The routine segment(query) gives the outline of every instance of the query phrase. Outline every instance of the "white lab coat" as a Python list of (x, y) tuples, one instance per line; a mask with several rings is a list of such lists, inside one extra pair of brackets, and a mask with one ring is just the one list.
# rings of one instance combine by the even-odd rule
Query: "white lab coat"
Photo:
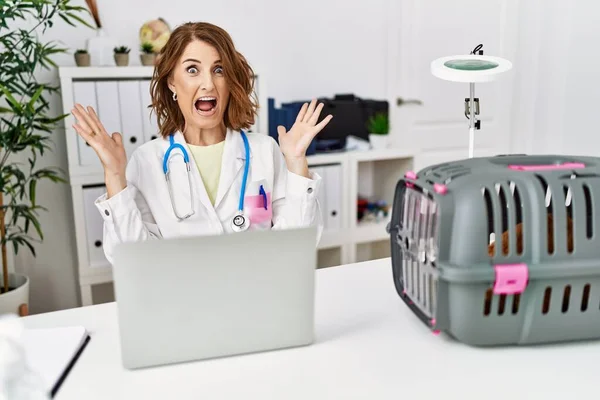
[[(190, 194), (187, 171), (180, 150), (172, 151), (169, 161), (169, 167), (174, 203), (179, 215), (184, 215), (191, 211), (192, 202), (195, 214), (181, 222), (175, 215), (163, 169), (163, 158), (169, 146), (169, 139), (159, 138), (142, 145), (131, 154), (126, 171), (127, 187), (109, 199), (105, 193), (94, 202), (104, 220), (104, 252), (109, 262), (113, 263), (113, 252), (115, 245), (123, 242), (165, 238), (233, 233), (232, 220), (238, 209), (244, 169), (245, 153), (243, 140), (239, 132), (228, 130), (226, 136), (218, 191), (214, 207), (210, 201), (191, 153), (182, 134), (178, 131), (174, 136), (174, 141), (184, 146), (189, 154), (191, 187)], [(323, 222), (317, 197), (320, 189), (321, 177), (311, 171), (310, 179), (288, 171), (284, 158), (275, 140), (267, 134), (247, 134), (250, 147), (250, 164), (244, 204), (245, 215), (251, 217), (250, 229), (281, 229), (316, 225), (319, 242), (323, 227)], [(261, 184), (267, 194), (269, 204), (265, 211), (259, 191)]]

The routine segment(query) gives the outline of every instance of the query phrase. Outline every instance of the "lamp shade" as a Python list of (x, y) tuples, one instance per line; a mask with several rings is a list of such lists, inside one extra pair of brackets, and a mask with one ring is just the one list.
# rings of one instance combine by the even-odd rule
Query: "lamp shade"
[(483, 55), (470, 54), (468, 55), (461, 55), (449, 56), (436, 59), (431, 64), (431, 71), (433, 75), (441, 79), (456, 82), (466, 82), (471, 83), (488, 82), (493, 81), (499, 77), (499, 75), (510, 70), (513, 67), (511, 62), (503, 58)]

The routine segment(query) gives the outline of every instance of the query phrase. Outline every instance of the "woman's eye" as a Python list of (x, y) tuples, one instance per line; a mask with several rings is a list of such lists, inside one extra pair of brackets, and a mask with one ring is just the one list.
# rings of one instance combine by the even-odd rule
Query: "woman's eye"
[(190, 73), (196, 73), (198, 72), (197, 68), (192, 66), (193, 67), (190, 67), (186, 70)]
[(223, 73), (223, 68), (221, 67), (216, 67), (214, 71), (216, 72), (214, 73), (221, 74)]

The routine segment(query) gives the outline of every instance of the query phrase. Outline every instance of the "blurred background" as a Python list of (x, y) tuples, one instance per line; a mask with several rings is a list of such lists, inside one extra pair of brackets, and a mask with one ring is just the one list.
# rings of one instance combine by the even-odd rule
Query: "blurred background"
[[(336, 165), (328, 184), (339, 189), (340, 197), (323, 199), (335, 205), (329, 212), (330, 233), (319, 253), (322, 267), (386, 256), (389, 250), (384, 227), (395, 184), (405, 170), (467, 157), (468, 122), (464, 114), (465, 98), (469, 96), (469, 84), (440, 80), (431, 74), (430, 62), (444, 56), (468, 54), (481, 43), (485, 55), (502, 57), (512, 62), (513, 68), (493, 82), (477, 84), (475, 95), (479, 99), (481, 128), (476, 132), (475, 156), (513, 153), (597, 154), (600, 95), (596, 58), (592, 45), (600, 40), (600, 27), (597, 22), (600, 3), (590, 0), (559, 1), (555, 0), (371, 0), (367, 2), (332, 0), (306, 0), (302, 2), (222, 0), (217, 2), (125, 0), (97, 0), (100, 29), (91, 17), (82, 15), (95, 29), (79, 24), (74, 27), (59, 19), (38, 39), (57, 42), (69, 52), (56, 54), (53, 59), (59, 67), (36, 72), (37, 80), (56, 84), (63, 89), (49, 97), (51, 115), (70, 112), (62, 107), (77, 96), (75, 82), (98, 82), (130, 76), (140, 80), (140, 91), (149, 74), (142, 64), (142, 25), (150, 23), (147, 34), (155, 39), (185, 21), (208, 21), (226, 29), (257, 74), (262, 116), (255, 130), (269, 135), (277, 124), (286, 124), (286, 106), (293, 111), (295, 103), (317, 98), (326, 100), (341, 124), (323, 135), (323, 145), (310, 149), (314, 168)], [(98, 233), (102, 226), (89, 227), (98, 216), (89, 215), (85, 188), (102, 191), (97, 168), (82, 162), (74, 132), (66, 120), (51, 134), (52, 149), (39, 160), (41, 166), (57, 166), (64, 170), (68, 183), (40, 182), (36, 198), (49, 210), (38, 217), (46, 238), (36, 246), (36, 258), (25, 248), (10, 257), (11, 268), (30, 277), (30, 314), (80, 306), (91, 290), (94, 303), (113, 300), (109, 273), (92, 267), (91, 254), (99, 249), (90, 232)], [(115, 46), (129, 49), (125, 67), (116, 67)], [(86, 50), (92, 55), (89, 67), (77, 66), (76, 50)], [(35, 19), (3, 27), (0, 34), (36, 25)], [(110, 97), (100, 98), (112, 88), (95, 86), (95, 101), (110, 102)], [(383, 132), (371, 132), (382, 127), (370, 119), (379, 109), (385, 116)], [(134, 112), (123, 105), (116, 120), (126, 121)], [(386, 133), (386, 143), (379, 148), (370, 133)], [(360, 225), (369, 213), (373, 225)], [(89, 7), (83, 0), (76, 0), (71, 5)], [(104, 70), (122, 68), (116, 72), (97, 72), (100, 67)], [(103, 50), (105, 65), (98, 65)], [(366, 149), (358, 157), (356, 149)], [(65, 73), (61, 82), (59, 68)]]

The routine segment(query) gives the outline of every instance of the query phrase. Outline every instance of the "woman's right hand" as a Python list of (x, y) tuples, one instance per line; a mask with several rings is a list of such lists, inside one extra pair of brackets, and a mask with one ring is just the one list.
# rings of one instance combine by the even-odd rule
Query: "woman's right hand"
[(73, 126), (76, 131), (94, 150), (100, 159), (104, 169), (108, 195), (110, 197), (126, 187), (126, 175), (127, 159), (121, 133), (116, 132), (109, 135), (100, 121), (95, 111), (92, 107), (87, 107), (87, 111), (81, 104), (76, 104), (72, 112), (77, 121)]

